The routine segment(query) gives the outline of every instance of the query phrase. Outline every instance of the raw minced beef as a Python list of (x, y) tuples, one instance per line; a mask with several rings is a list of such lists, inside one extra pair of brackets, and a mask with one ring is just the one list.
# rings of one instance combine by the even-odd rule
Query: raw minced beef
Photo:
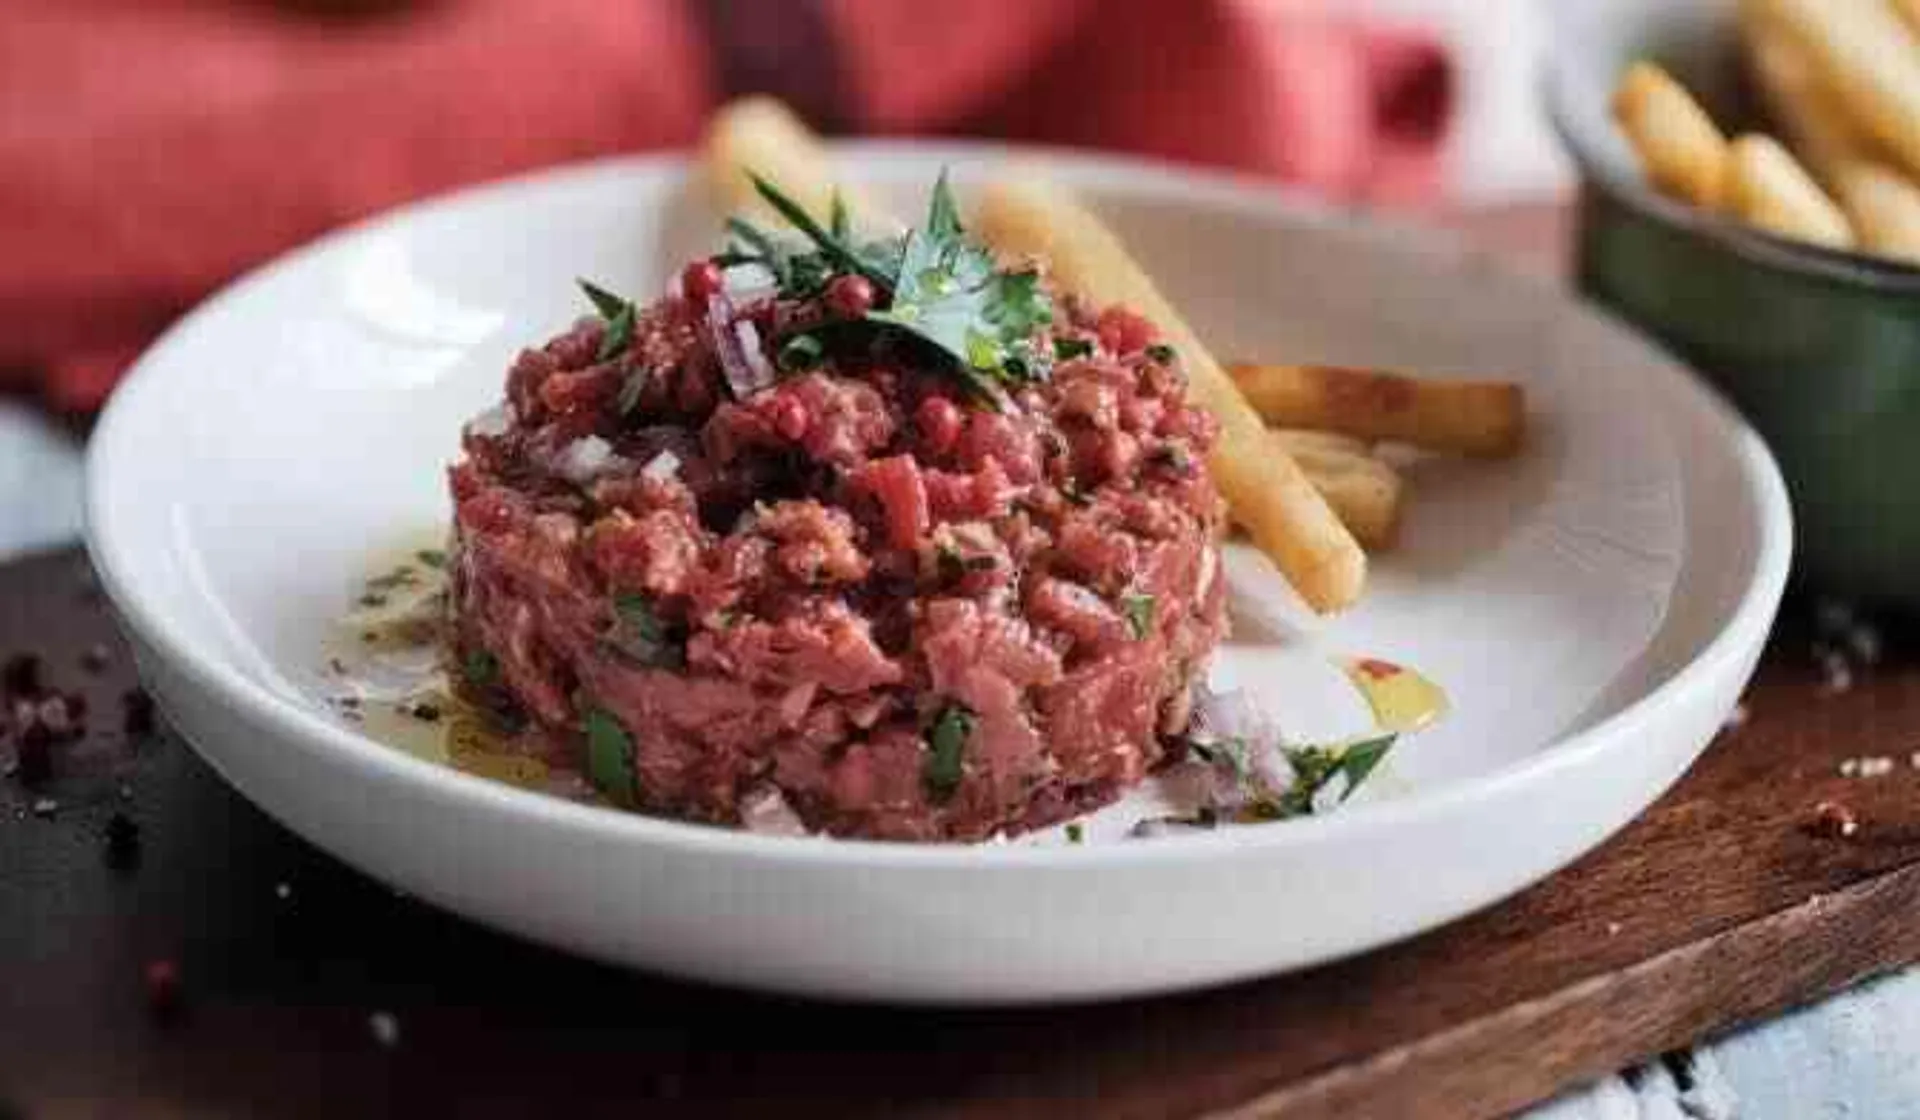
[[(1180, 362), (1136, 315), (1060, 300), (1034, 351), (1060, 355), (1045, 376), (1008, 384), (989, 402), (937, 354), (877, 331), (848, 346), (832, 341), (833, 301), (731, 293), (675, 293), (644, 309), (607, 345), (608, 321), (590, 317), (512, 364), (505, 411), (468, 426), (450, 482), (457, 509), (451, 565), (454, 663), (474, 667), (470, 687), (520, 714), (617, 802), (675, 817), (734, 824), (776, 811), (826, 833), (905, 840), (974, 840), (1049, 824), (1112, 800), (1163, 761), (1163, 738), (1185, 730), (1189, 685), (1222, 634), (1224, 591), (1216, 548), (1224, 511), (1205, 467), (1215, 425), (1186, 401)], [(804, 327), (830, 342), (804, 367), (742, 392), (724, 349), (748, 339), (773, 369), (780, 341)]]

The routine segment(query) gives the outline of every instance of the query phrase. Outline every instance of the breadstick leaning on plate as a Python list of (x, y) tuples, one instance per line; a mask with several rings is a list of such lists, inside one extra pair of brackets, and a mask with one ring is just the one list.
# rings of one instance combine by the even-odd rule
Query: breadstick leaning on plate
[(1205, 346), (1110, 231), (1069, 193), (1029, 172), (1014, 172), (990, 184), (981, 196), (976, 222), (981, 237), (1003, 254), (1046, 260), (1054, 282), (1099, 304), (1128, 306), (1152, 321), (1181, 357), (1189, 378), (1188, 393), (1218, 419), (1221, 435), (1209, 465), (1232, 514), (1314, 610), (1324, 613), (1340, 610), (1358, 600), (1365, 582), (1367, 559), (1360, 545), (1290, 455), (1270, 438), (1267, 428)]

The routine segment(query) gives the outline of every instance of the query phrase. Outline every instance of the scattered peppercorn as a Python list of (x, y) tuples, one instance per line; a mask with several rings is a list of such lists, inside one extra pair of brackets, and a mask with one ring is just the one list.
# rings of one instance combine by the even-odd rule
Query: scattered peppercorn
[(39, 695), (42, 689), (40, 657), (29, 653), (20, 653), (9, 656), (0, 668), (0, 690), (13, 697), (30, 697)]
[(1815, 805), (1813, 828), (1816, 834), (1830, 838), (1847, 838), (1857, 834), (1859, 827), (1858, 817), (1850, 807), (1836, 801), (1824, 800)]
[(65, 697), (56, 695), (48, 697), (39, 704), (34, 721), (54, 740), (63, 740), (78, 737), (78, 724)]
[(158, 959), (148, 963), (142, 972), (148, 1009), (156, 1019), (164, 1020), (172, 1018), (179, 1011), (181, 1004), (181, 980), (178, 965), (170, 959)]
[(437, 722), (441, 717), (440, 709), (436, 705), (426, 702), (418, 702), (411, 707), (410, 714), (415, 718), (428, 723)]
[(22, 783), (28, 786), (38, 785), (52, 776), (52, 759), (51, 752), (52, 736), (37, 720), (26, 724), (21, 728), (16, 738), (15, 749), (15, 774)]
[(155, 729), (155, 707), (152, 697), (142, 689), (135, 688), (128, 691), (121, 696), (122, 720), (122, 730), (129, 735), (148, 735)]
[(106, 862), (109, 867), (118, 870), (129, 870), (138, 863), (140, 854), (140, 835), (139, 826), (123, 812), (115, 811), (108, 819), (104, 833)]

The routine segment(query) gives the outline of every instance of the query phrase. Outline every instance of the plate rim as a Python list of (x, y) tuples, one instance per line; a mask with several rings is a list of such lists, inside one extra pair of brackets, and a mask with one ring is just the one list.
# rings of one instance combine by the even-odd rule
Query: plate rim
[(1630, 327), (1547, 280), (1508, 268), (1454, 234), (1391, 221), (1368, 220), (1249, 175), (1199, 169), (1174, 163), (1020, 145), (869, 140), (834, 145), (835, 155), (876, 164), (1035, 162), (1064, 179), (1142, 193), (1165, 190), (1208, 206), (1321, 229), (1336, 229), (1388, 253), (1444, 259), (1455, 267), (1493, 268), (1511, 281), (1537, 288), (1611, 331), (1628, 333), (1647, 352), (1648, 375), (1664, 379), (1720, 431), (1757, 516), (1753, 562), (1725, 624), (1675, 672), (1602, 720), (1551, 741), (1533, 754), (1436, 788), (1280, 824), (1169, 837), (1157, 843), (1068, 846), (911, 844), (852, 838), (770, 836), (593, 806), (513, 787), (401, 752), (291, 702), (177, 633), (139, 591), (139, 562), (102, 513), (121, 486), (122, 460), (137, 460), (142, 448), (122, 435), (146, 398), (161, 391), (167, 355), (201, 330), (205, 321), (278, 277), (346, 244), (450, 210), (599, 177), (683, 176), (692, 168), (686, 153), (659, 153), (569, 163), (447, 192), (371, 215), (279, 255), (220, 288), (163, 332), (131, 367), (97, 422), (87, 449), (85, 543), (90, 560), (124, 623), (174, 668), (214, 696), (307, 750), (334, 753), (369, 779), (404, 782), (416, 796), (472, 803), (473, 808), (529, 818), (529, 823), (599, 834), (611, 841), (673, 848), (689, 854), (763, 861), (977, 871), (985, 867), (1077, 870), (1209, 860), (1350, 839), (1373, 839), (1499, 795), (1509, 787), (1544, 782), (1631, 742), (1635, 728), (1763, 643), (1786, 583), (1792, 548), (1792, 513), (1779, 467), (1759, 437), (1716, 392)]

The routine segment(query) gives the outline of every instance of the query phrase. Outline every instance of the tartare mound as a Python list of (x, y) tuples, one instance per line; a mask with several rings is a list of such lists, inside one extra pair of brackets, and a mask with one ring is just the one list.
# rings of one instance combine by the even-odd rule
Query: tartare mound
[[(456, 512), (450, 561), (453, 661), (474, 697), (520, 717), (613, 801), (649, 812), (723, 824), (781, 822), (839, 835), (906, 840), (976, 840), (1053, 823), (1112, 800), (1164, 759), (1163, 739), (1186, 730), (1190, 685), (1222, 634), (1224, 594), (1217, 548), (1224, 510), (1206, 469), (1214, 422), (1186, 401), (1180, 360), (1136, 314), (1055, 298), (1037, 269), (977, 271), (979, 256), (936, 200), (936, 214), (889, 257), (885, 242), (836, 253), (837, 230), (807, 253), (751, 233), (736, 250), (689, 266), (667, 296), (643, 308), (589, 285), (598, 313), (512, 363), (503, 405), (464, 428), (464, 458), (449, 471)], [(907, 270), (945, 239), (933, 261), (981, 297), (970, 309), (985, 326), (952, 349), (922, 323), (951, 310), (940, 276)]]

